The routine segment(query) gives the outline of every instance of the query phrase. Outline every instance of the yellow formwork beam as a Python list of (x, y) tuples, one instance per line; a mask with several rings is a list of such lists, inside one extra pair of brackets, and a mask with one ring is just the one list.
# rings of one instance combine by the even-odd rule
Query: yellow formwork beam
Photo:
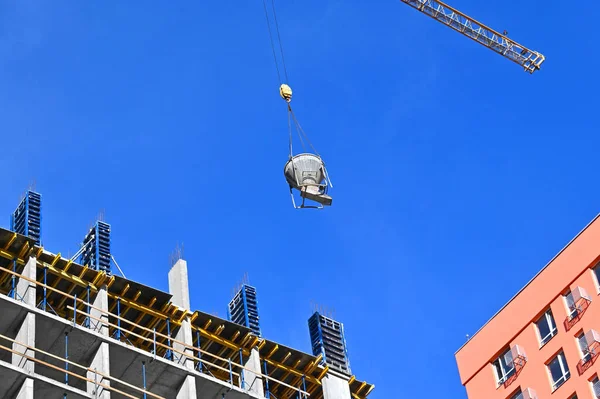
[(69, 259), (66, 264), (63, 270), (66, 272), (68, 272), (68, 271), (72, 265), (73, 263), (74, 262), (70, 259)]
[[(71, 283), (67, 289), (66, 292), (70, 293), (74, 288), (77, 284), (73, 282), (71, 282)], [(62, 308), (67, 298), (63, 297), (60, 301), (57, 306), (58, 308)], [(81, 280), (86, 271), (86, 270), (87, 269), (83, 268), (80, 273), (78, 277)], [(56, 279), (53, 285), (51, 285), (53, 288), (57, 288), (56, 287), (60, 281), (60, 279)], [(45, 265), (51, 272), (50, 265), (45, 264)], [(88, 283), (87, 282), (85, 283), (87, 284), (82, 287), (87, 287)], [(59, 270), (61, 269), (57, 269), (55, 270)], [(75, 277), (74, 274), (73, 277)]]
[(54, 258), (51, 264), (52, 267), (53, 265), (53, 268), (56, 264), (61, 258), (61, 254), (59, 252)]
[(266, 358), (268, 358), (268, 359), (272, 357), (277, 351), (279, 349), (279, 345), (277, 344), (275, 344), (275, 345), (271, 351), (267, 354)]
[[(22, 258), (24, 258), (26, 253), (28, 252), (30, 246), (28, 242), (27, 241), (19, 253), (19, 257)], [(44, 251), (42, 250), (44, 249), (40, 248), (41, 251)], [(40, 251), (37, 252), (40, 253)], [(39, 255), (38, 256), (39, 258)]]
[(209, 340), (236, 351), (242, 350), (244, 355), (248, 356), (251, 353), (246, 349), (242, 348), (238, 345), (220, 336), (210, 332), (206, 329), (197, 327), (193, 327), (193, 330), (198, 331), (203, 338), (208, 338)]
[(286, 366), (278, 362), (276, 362), (270, 359), (263, 359), (266, 363), (274, 367), (278, 368), (296, 376), (302, 378), (303, 376), (308, 381), (314, 384), (321, 385), (321, 378), (316, 379), (316, 378), (310, 375), (306, 374), (294, 369), (289, 366)]
[[(316, 358), (314, 359), (305, 366), (303, 372), (305, 376), (311, 374), (317, 366), (318, 366), (322, 359), (322, 354), (321, 354)], [(302, 378), (297, 376), (291, 383), (290, 385), (295, 386), (295, 385), (300, 383), (301, 379)], [(290, 374), (290, 372), (287, 372), (282, 378), (282, 380), (286, 380), (287, 378)], [(296, 369), (301, 361), (301, 359), (299, 359), (296, 364), (292, 369)], [(283, 392), (286, 394), (290, 391), (288, 390), (287, 390)], [(320, 378), (319, 381), (321, 380)]]
[(15, 240), (16, 240), (17, 236), (17, 233), (13, 233), (12, 237), (10, 239), (6, 245), (4, 246), (3, 250), (7, 251)]
[[(6, 250), (0, 249), (0, 256), (10, 260), (14, 260), (15, 256)], [(7, 274), (4, 275), (0, 281), (0, 285), (2, 285), (6, 283), (7, 280), (11, 278), (11, 275), (7, 273)], [(20, 264), (25, 264), (24, 260), (17, 257), (17, 263)]]

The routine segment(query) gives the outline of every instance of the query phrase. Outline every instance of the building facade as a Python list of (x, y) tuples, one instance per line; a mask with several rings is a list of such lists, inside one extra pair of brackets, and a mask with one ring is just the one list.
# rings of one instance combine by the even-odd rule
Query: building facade
[(463, 346), (455, 354), (461, 380), (469, 399), (576, 399), (600, 398), (600, 364), (597, 360), (600, 354), (600, 241), (600, 217), (597, 216)]

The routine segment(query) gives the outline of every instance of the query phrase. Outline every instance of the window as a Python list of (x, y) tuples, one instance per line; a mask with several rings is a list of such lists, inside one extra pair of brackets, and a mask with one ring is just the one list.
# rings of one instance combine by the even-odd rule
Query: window
[(592, 389), (592, 391), (594, 395), (595, 398), (600, 398), (600, 382), (597, 376), (591, 381)]
[(521, 389), (519, 389), (508, 399), (523, 399), (523, 395)]
[[(533, 389), (529, 388), (523, 389), (520, 388), (516, 391), (509, 397), (506, 399), (538, 399), (538, 397), (536, 393)], [(568, 399), (572, 399), (574, 398), (570, 398)]]
[(592, 355), (590, 351), (586, 340), (585, 335), (582, 331), (576, 338), (578, 342), (579, 350), (580, 348), (581, 357), (584, 363), (590, 360)]
[(564, 295), (564, 297), (566, 304), (568, 312), (568, 319), (570, 320), (574, 318), (578, 315), (578, 309), (575, 305), (574, 299), (571, 291), (570, 291)]
[(567, 362), (563, 352), (561, 351), (555, 358), (550, 361), (547, 366), (550, 376), (552, 383), (552, 389), (555, 390), (560, 387), (563, 383), (569, 379), (570, 374)]
[(597, 287), (600, 287), (600, 264), (597, 264), (592, 270), (595, 276), (596, 282), (597, 283)]
[(512, 358), (510, 348), (508, 348), (492, 363), (496, 374), (497, 381), (499, 385), (504, 383), (507, 379), (515, 373), (514, 364), (512, 361)]
[(539, 335), (540, 343), (542, 346), (548, 342), (558, 331), (555, 324), (553, 316), (551, 310), (548, 310), (536, 323)]

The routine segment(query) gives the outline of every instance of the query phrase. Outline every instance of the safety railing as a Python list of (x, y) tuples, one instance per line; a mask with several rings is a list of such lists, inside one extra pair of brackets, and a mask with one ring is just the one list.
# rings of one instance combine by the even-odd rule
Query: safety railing
[[(270, 397), (274, 396), (269, 390), (269, 381), (276, 383), (295, 392), (297, 397), (301, 399), (309, 398), (310, 394), (306, 390), (304, 378), (302, 378), (302, 388), (293, 386), (270, 376), (266, 373), (262, 373), (258, 370), (251, 369), (230, 359), (224, 358), (199, 348), (174, 339), (169, 335), (162, 334), (153, 329), (137, 324), (129, 320), (97, 307), (90, 303), (88, 294), (87, 301), (48, 285), (29, 278), (9, 269), (0, 266), (0, 270), (25, 281), (31, 282), (45, 291), (49, 290), (72, 301), (72, 305), (67, 305), (67, 309), (73, 312), (73, 317), (72, 321), (75, 326), (92, 329), (91, 319), (97, 322), (93, 329), (106, 328), (111, 327), (117, 331), (124, 330), (122, 322), (132, 327), (127, 334), (151, 345), (153, 349), (150, 353), (156, 358), (158, 348), (166, 349), (167, 353), (178, 354), (180, 364), (190, 360), (195, 363), (194, 371), (203, 374), (207, 374), (227, 383), (245, 390), (244, 371), (253, 377), (264, 380), (265, 393)], [(136, 328), (147, 333), (151, 334), (152, 338), (133, 332)], [(227, 378), (223, 379), (221, 374), (214, 374), (210, 372), (211, 368), (221, 371)], [(82, 325), (77, 323), (78, 316), (84, 316)], [(117, 324), (109, 322), (108, 317), (117, 320)], [(77, 305), (82, 305), (87, 311), (80, 310)], [(100, 317), (92, 315), (92, 311), (98, 312)], [(228, 367), (220, 366), (215, 362), (220, 362)], [(166, 340), (169, 345), (162, 343), (161, 339)], [(207, 355), (212, 361), (205, 360)], [(182, 350), (175, 348), (176, 346), (184, 349)], [(142, 347), (137, 348), (148, 351)], [(110, 340), (114, 338), (107, 336)]]
[[(128, 398), (135, 399), (139, 398), (116, 388), (111, 384), (118, 384), (140, 393), (144, 398), (149, 397), (157, 399), (166, 399), (147, 390), (136, 386), (91, 368), (83, 366), (79, 364), (64, 358), (28, 345), (4, 335), (0, 334), (0, 338), (8, 341), (24, 349), (23, 352), (16, 350), (0, 344), (0, 349), (7, 351), (21, 358), (24, 358), (30, 361), (45, 367), (52, 369), (94, 385), (94, 389), (96, 392), (99, 388), (122, 395)], [(70, 370), (67, 367), (63, 368), (27, 354), (28, 350), (34, 354), (41, 354), (53, 359), (64, 363), (73, 367), (94, 375), (94, 379), (85, 377)], [(110, 384), (102, 383), (107, 380)], [(97, 381), (99, 376), (102, 381)]]
[(565, 330), (568, 331), (581, 319), (587, 310), (591, 303), (591, 297), (587, 294), (586, 290), (581, 287), (576, 287), (571, 293), (572, 303), (569, 307), (570, 312), (566, 318), (564, 322)]
[(578, 362), (577, 367), (578, 374), (581, 375), (591, 367), (595, 363), (597, 359), (600, 354), (600, 342), (592, 342), (589, 344), (587, 344), (587, 348), (583, 348), (585, 349), (583, 358)]

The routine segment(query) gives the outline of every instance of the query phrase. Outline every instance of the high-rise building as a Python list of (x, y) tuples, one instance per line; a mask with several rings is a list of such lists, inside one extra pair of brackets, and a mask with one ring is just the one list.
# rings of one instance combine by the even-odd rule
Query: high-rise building
[(261, 332), (258, 311), (258, 307), (256, 289), (248, 284), (243, 284), (238, 292), (234, 296), (228, 306), (228, 319), (233, 322), (244, 326), (250, 329), (256, 336), (261, 337)]
[(36, 245), (41, 245), (41, 195), (31, 190), (27, 190), (25, 196), (11, 216), (10, 223), (10, 229), (22, 235), (27, 236), (35, 240)]
[(462, 383), (465, 387), (469, 399), (547, 399), (600, 398), (600, 364), (597, 360), (600, 354), (600, 258), (600, 215), (593, 220), (475, 334), (455, 354)]
[(334, 369), (347, 375), (351, 375), (350, 363), (348, 357), (343, 324), (319, 313), (315, 312), (308, 320), (309, 330), (313, 355), (317, 356), (322, 354), (324, 362)]
[(104, 271), (109, 275), (111, 272), (111, 255), (110, 246), (111, 242), (110, 237), (111, 228), (109, 224), (98, 220), (96, 223), (89, 231), (86, 235), (83, 241), (83, 248), (80, 257), (80, 263), (96, 270), (100, 271)]

